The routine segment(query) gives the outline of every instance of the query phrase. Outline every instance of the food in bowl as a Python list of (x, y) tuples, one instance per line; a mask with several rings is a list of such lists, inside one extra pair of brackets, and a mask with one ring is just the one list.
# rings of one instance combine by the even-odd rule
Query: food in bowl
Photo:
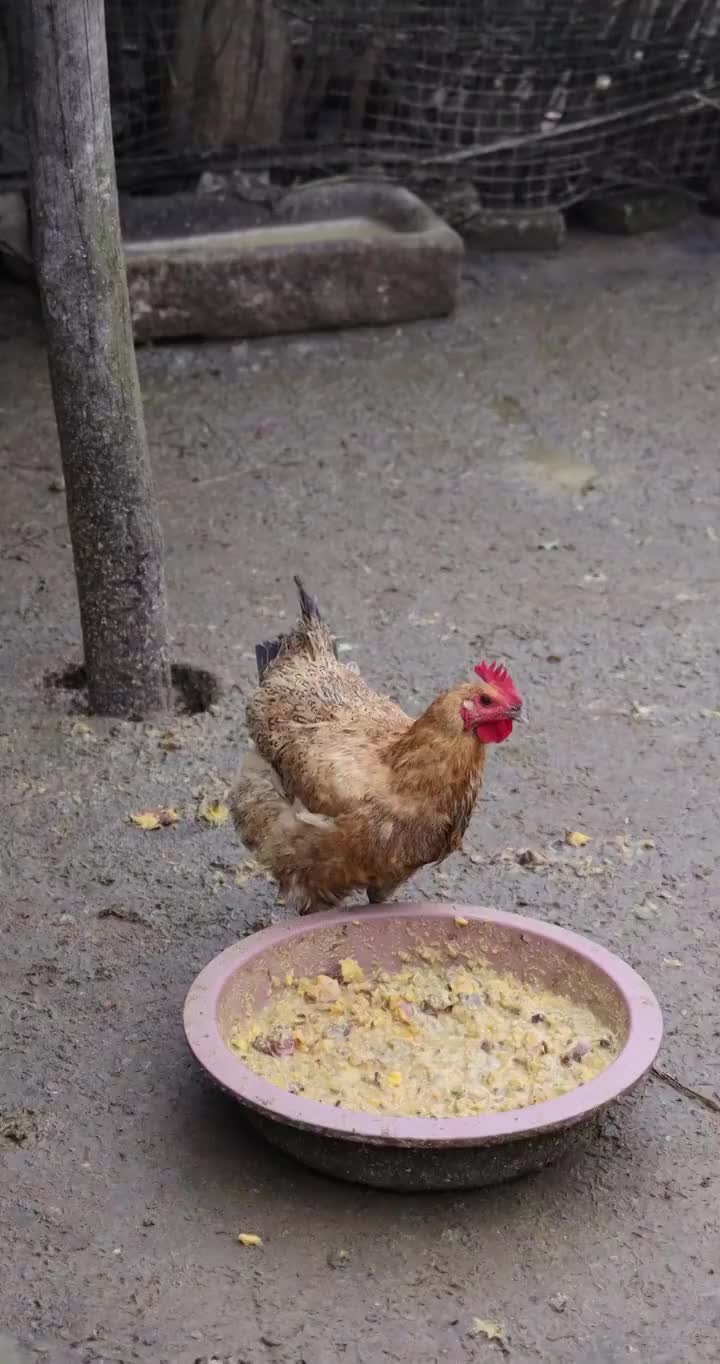
[(495, 969), (483, 955), (462, 957), (450, 941), (442, 948), (419, 947), (414, 953), (401, 952), (398, 970), (363, 970), (354, 957), (340, 958), (331, 974), (275, 977), (266, 1004), (231, 1030), (229, 1044), (251, 1070), (283, 1090), (347, 1110), (410, 1117), (467, 1117), (524, 1108), (561, 1096), (596, 1077), (616, 1058), (622, 1046), (612, 1031), (590, 1009), (562, 995)]

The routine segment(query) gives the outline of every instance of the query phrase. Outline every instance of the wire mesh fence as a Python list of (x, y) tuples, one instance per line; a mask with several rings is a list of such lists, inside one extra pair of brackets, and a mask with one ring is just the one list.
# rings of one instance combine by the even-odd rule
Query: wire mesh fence
[[(114, 130), (119, 177), (126, 186), (149, 187), (208, 168), (262, 169), (283, 184), (303, 176), (365, 170), (397, 177), (446, 205), (457, 218), (470, 190), (476, 203), (501, 211), (565, 206), (608, 184), (697, 183), (718, 164), (720, 143), (720, 0), (607, 0), (602, 4), (565, 0), (106, 0)], [(23, 175), (24, 150), (13, 0), (0, 0), (0, 179)]]

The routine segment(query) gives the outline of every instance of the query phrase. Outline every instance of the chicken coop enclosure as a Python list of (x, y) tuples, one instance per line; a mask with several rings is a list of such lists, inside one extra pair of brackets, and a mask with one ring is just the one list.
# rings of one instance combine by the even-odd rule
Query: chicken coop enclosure
[[(459, 221), (468, 202), (502, 211), (567, 207), (600, 188), (622, 184), (701, 187), (720, 160), (720, 0), (608, 0), (601, 5), (572, 0), (105, 0), (118, 176), (125, 188), (159, 189), (210, 168), (255, 170), (281, 185), (320, 175), (365, 171), (401, 179)], [(0, 184), (22, 184), (25, 170), (17, 7), (13, 0), (0, 0)]]

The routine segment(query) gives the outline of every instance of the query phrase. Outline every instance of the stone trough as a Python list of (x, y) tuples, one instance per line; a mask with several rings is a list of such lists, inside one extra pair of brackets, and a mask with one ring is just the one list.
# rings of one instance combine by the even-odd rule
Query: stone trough
[(412, 193), (389, 184), (342, 180), (311, 184), (292, 191), (277, 203), (265, 222), (217, 231), (125, 241), (132, 322), (137, 342), (186, 337), (249, 337), (319, 329), (404, 322), (450, 314), (455, 305), (463, 251), (461, 238)]

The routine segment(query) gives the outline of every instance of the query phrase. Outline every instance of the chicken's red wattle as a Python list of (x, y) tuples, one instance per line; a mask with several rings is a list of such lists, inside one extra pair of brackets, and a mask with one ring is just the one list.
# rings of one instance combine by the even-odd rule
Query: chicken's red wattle
[(475, 728), (475, 735), (479, 742), (486, 744), (502, 742), (512, 734), (513, 722), (510, 718), (502, 718), (493, 722), (479, 724)]

